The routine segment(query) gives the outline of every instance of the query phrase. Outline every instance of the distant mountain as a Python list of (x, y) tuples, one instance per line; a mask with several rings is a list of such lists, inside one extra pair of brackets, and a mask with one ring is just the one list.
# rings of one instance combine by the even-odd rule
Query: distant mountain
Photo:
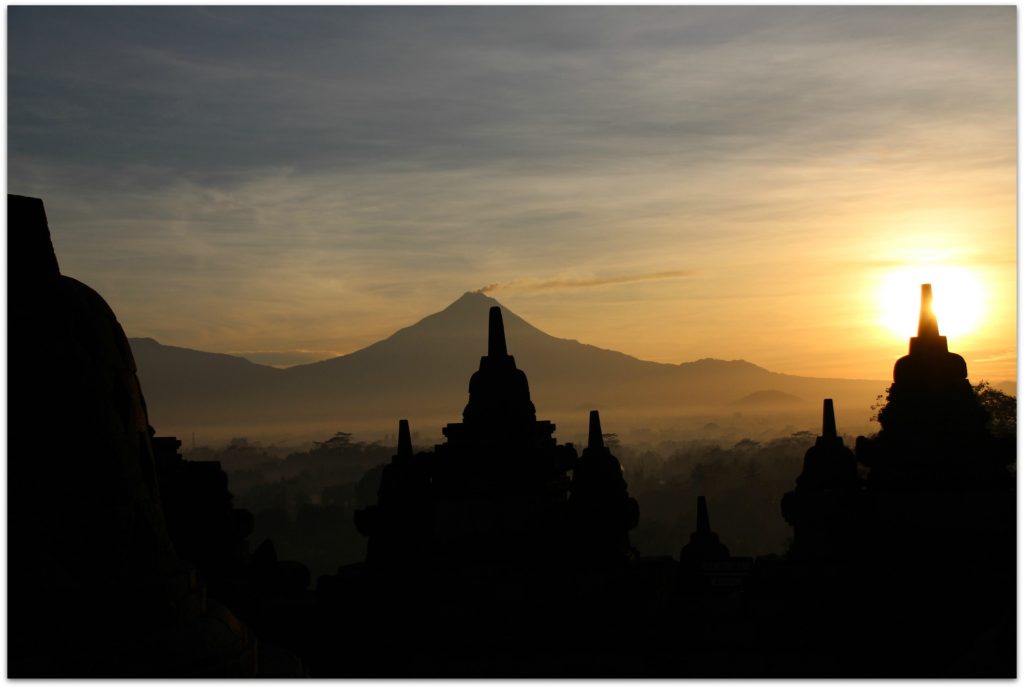
[(731, 403), (733, 406), (750, 408), (771, 408), (788, 407), (807, 403), (803, 399), (797, 396), (776, 390), (760, 390), (745, 396)]
[(277, 377), (278, 369), (254, 363), (242, 357), (227, 354), (211, 353), (162, 344), (151, 338), (131, 338), (130, 343), (135, 359), (145, 361), (145, 369), (153, 384), (163, 387), (173, 381), (184, 389), (211, 388), (207, 391), (238, 390), (259, 385)]
[[(131, 340), (152, 423), (163, 433), (184, 435), (192, 430), (216, 431), (220, 434), (286, 427), (296, 432), (387, 427), (404, 417), (436, 437), (443, 422), (459, 421), (467, 399), (468, 381), (486, 350), (488, 309), (499, 304), (495, 299), (470, 291), (443, 310), (351, 354), (285, 369), (259, 365), (238, 357), (162, 345), (151, 339)], [(865, 411), (887, 384), (881, 381), (835, 380), (797, 377), (771, 372), (748, 362), (707, 359), (675, 365), (644, 361), (622, 353), (548, 335), (502, 306), (509, 351), (527, 374), (539, 418), (584, 423), (588, 409), (635, 418), (722, 410), (737, 399), (766, 389), (806, 400), (807, 410), (820, 409), (820, 398), (835, 397), (841, 416), (843, 407), (837, 398), (848, 397)]]

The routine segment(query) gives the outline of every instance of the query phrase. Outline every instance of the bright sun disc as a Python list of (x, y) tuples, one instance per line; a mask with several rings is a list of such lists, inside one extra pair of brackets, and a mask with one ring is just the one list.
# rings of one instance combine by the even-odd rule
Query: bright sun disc
[(881, 323), (899, 336), (906, 337), (916, 336), (920, 310), (921, 284), (931, 283), (933, 291), (933, 308), (937, 316), (940, 333), (945, 336), (954, 337), (965, 335), (976, 329), (982, 318), (985, 303), (983, 287), (975, 274), (966, 268), (936, 265), (901, 267), (888, 273), (882, 282), (878, 296), (881, 307)]

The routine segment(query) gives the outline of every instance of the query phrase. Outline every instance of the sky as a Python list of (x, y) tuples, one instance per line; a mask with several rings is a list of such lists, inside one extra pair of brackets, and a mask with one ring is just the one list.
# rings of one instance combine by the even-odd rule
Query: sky
[(697, 7), (14, 7), (8, 7), (8, 192), (43, 197), (61, 270), (101, 292), (130, 336), (284, 365), (352, 352), (443, 308), (466, 291), (482, 290), (547, 333), (662, 362), (742, 358), (777, 372), (886, 380), (914, 330), (920, 281), (933, 281), (940, 329), (968, 363), (971, 379), (1016, 380), (1016, 7)]

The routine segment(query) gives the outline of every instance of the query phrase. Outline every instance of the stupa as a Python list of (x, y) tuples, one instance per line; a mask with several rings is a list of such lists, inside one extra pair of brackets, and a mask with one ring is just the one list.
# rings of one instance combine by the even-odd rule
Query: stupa
[(690, 536), (689, 541), (680, 552), (680, 562), (684, 569), (690, 567), (699, 568), (701, 564), (709, 562), (725, 561), (730, 558), (729, 549), (721, 543), (718, 534), (711, 530), (706, 497), (702, 495), (697, 497), (697, 508), (696, 529)]
[(9, 426), (8, 463), (9, 495), (9, 674), (18, 677), (255, 676), (258, 668), (255, 637), (228, 609), (207, 598), (194, 568), (178, 558), (164, 519), (147, 411), (129, 344), (114, 314), (103, 298), (89, 287), (60, 273), (41, 199), (10, 195), (8, 201), (9, 295)]
[(886, 403), (877, 416), (882, 430), (873, 438), (858, 438), (856, 447), (857, 459), (871, 468), (870, 481), (877, 483), (889, 483), (900, 489), (929, 489), (934, 485), (961, 486), (965, 483), (985, 482), (993, 478), (1000, 468), (991, 461), (987, 448), (990, 438), (986, 428), (987, 415), (972, 389), (964, 358), (948, 350), (947, 338), (939, 333), (938, 322), (932, 307), (932, 287), (924, 283), (921, 287), (921, 304), (917, 337), (910, 338), (908, 354), (896, 361)]
[(548, 420), (537, 420), (525, 373), (516, 367), (515, 358), (508, 354), (500, 306), (491, 308), (488, 317), (488, 347), (469, 383), (469, 399), (461, 423), (448, 423), (442, 431), (447, 441), (428, 452), (413, 455), (406, 421), (400, 421), (399, 448), (383, 475), (376, 505), (356, 514), (358, 529), (370, 537), (367, 562), (381, 564), (403, 562), (407, 565), (426, 559), (439, 564), (535, 562), (560, 555), (569, 485), (568, 473), (574, 466), (578, 455), (572, 445), (558, 445), (553, 435), (556, 426)]
[(818, 558), (833, 558), (853, 554), (856, 523), (862, 504), (862, 482), (858, 474), (856, 458), (837, 433), (833, 399), (824, 399), (823, 404), (822, 432), (805, 454), (802, 473), (796, 478), (796, 488), (784, 495), (782, 502), (782, 515), (794, 529), (794, 539), (790, 554), (801, 557)]
[(621, 464), (604, 443), (599, 412), (592, 409), (589, 418), (588, 443), (574, 469), (570, 488), (569, 509), (572, 526), (573, 547), (583, 559), (629, 556), (630, 551), (628, 532), (638, 524), (639, 508), (636, 500), (629, 496)]

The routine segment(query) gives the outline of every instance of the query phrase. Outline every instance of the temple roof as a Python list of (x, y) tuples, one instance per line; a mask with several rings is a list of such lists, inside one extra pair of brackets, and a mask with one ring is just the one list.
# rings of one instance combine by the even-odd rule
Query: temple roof
[(933, 308), (932, 284), (921, 284), (921, 300), (918, 331), (917, 336), (910, 339), (910, 353), (913, 354), (917, 351), (935, 351), (948, 352), (948, 347), (946, 337), (940, 335), (937, 318)]
[(689, 543), (683, 547), (680, 553), (680, 563), (695, 563), (703, 561), (712, 561), (728, 559), (730, 555), (728, 548), (719, 541), (718, 535), (711, 530), (706, 497), (702, 495), (697, 499), (697, 512), (696, 529), (690, 536)]
[(411, 437), (409, 423), (407, 419), (400, 419), (399, 424), (398, 442), (397, 451), (397, 456), (402, 457), (409, 457), (413, 454), (411, 441)]
[(481, 358), (479, 370), (471, 377), (469, 388), (469, 401), (464, 410), (463, 419), (466, 425), (500, 426), (515, 426), (536, 421), (535, 408), (530, 398), (528, 382), (525, 373), (517, 368), (513, 356), (508, 355), (500, 306), (493, 306), (489, 312), (488, 335), (488, 353)]
[(948, 350), (947, 338), (939, 334), (938, 322), (932, 306), (932, 289), (930, 284), (922, 284), (918, 336), (910, 338), (908, 354), (897, 361), (894, 367), (894, 382), (899, 385), (908, 384), (913, 387), (930, 388), (936, 385), (958, 384), (967, 379), (967, 370), (966, 363), (962, 357)]
[(599, 411), (591, 409), (589, 419), (589, 427), (588, 444), (587, 449), (593, 451), (604, 449), (603, 437), (600, 418)]
[(60, 274), (57, 260), (53, 247), (42, 199), (8, 194), (8, 254), (12, 259), (8, 261), (9, 281), (35, 280), (42, 278), (57, 278)]

